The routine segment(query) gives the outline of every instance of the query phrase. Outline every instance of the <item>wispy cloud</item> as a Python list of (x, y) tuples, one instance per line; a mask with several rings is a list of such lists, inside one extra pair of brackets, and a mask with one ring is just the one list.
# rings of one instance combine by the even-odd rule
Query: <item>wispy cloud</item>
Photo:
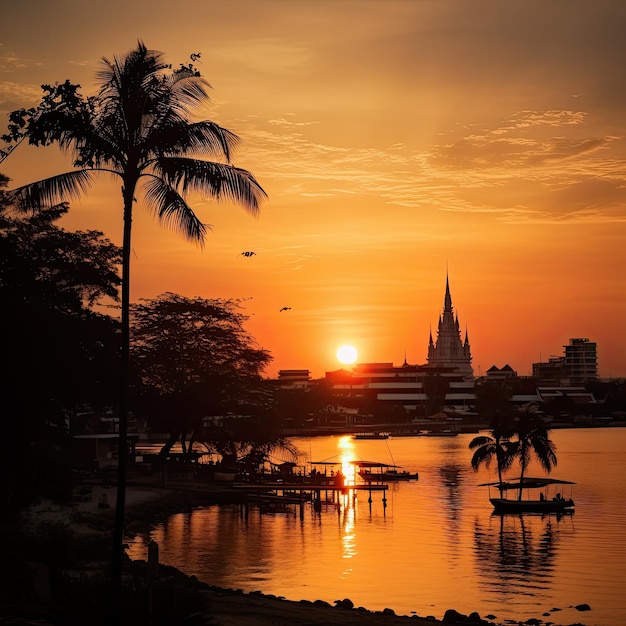
[(42, 92), (40, 85), (32, 85), (9, 81), (4, 81), (0, 83), (0, 109), (8, 111), (27, 106), (33, 106), (37, 104), (41, 98)]
[[(383, 204), (406, 208), (429, 208), (446, 211), (491, 214), (497, 219), (507, 222), (525, 221), (552, 223), (622, 222), (622, 218), (612, 208), (611, 204), (604, 204), (595, 197), (593, 208), (569, 204), (557, 204), (553, 191), (573, 188), (592, 178), (603, 178), (608, 187), (616, 191), (626, 184), (626, 170), (622, 156), (622, 138), (614, 135), (595, 136), (586, 127), (587, 113), (580, 111), (559, 110), (537, 111), (524, 110), (516, 113), (491, 128), (474, 125), (459, 126), (448, 133), (450, 141), (417, 151), (400, 142), (386, 147), (350, 148), (313, 141), (311, 131), (295, 131), (294, 126), (312, 126), (317, 122), (275, 123), (260, 127), (256, 121), (246, 134), (247, 142), (246, 157), (261, 165), (255, 167), (262, 179), (280, 180), (284, 195), (323, 200), (350, 198), (356, 203), (361, 196), (375, 197)], [(512, 203), (510, 198), (516, 193), (525, 195)]]
[(15, 73), (24, 69), (34, 63), (28, 60), (22, 59), (14, 53), (4, 51), (0, 49), (0, 73)]

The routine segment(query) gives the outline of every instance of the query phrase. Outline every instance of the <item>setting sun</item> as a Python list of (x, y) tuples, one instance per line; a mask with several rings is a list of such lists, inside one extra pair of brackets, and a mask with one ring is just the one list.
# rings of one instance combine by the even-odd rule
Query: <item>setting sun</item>
[(358, 353), (355, 347), (350, 345), (343, 345), (337, 350), (336, 355), (338, 360), (343, 364), (352, 364), (356, 362), (358, 355)]

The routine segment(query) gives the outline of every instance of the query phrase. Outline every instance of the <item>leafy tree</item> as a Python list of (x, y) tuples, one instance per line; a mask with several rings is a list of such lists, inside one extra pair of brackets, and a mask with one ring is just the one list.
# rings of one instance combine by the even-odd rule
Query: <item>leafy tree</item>
[(110, 405), (117, 387), (113, 374), (119, 363), (119, 322), (92, 309), (104, 299), (116, 301), (120, 281), (117, 271), (121, 262), (121, 251), (98, 231), (69, 232), (55, 225), (68, 211), (66, 203), (49, 207), (44, 211), (22, 218), (16, 216), (12, 195), (4, 190), (9, 180), (0, 175), (0, 324), (5, 365), (4, 374), (0, 379), (0, 400), (3, 414), (1, 459), (5, 464), (5, 496), (2, 501), (12, 508), (24, 505), (37, 494), (62, 498), (68, 485), (63, 468), (67, 468), (67, 421), (79, 404)]
[(255, 346), (254, 340), (243, 328), (248, 317), (241, 312), (241, 300), (190, 298), (166, 292), (154, 299), (145, 299), (131, 306), (131, 357), (133, 377), (133, 395), (138, 415), (144, 415), (154, 429), (169, 432), (170, 436), (161, 453), (166, 455), (179, 438), (184, 452), (189, 438), (189, 450), (197, 438), (202, 439), (203, 418), (209, 416), (255, 412), (263, 401), (261, 373), (272, 359), (268, 352)]
[(127, 418), (128, 406), (131, 227), (133, 210), (140, 182), (145, 201), (161, 222), (173, 227), (191, 241), (202, 244), (207, 230), (186, 200), (190, 192), (202, 192), (212, 198), (232, 200), (256, 215), (265, 193), (251, 173), (230, 164), (231, 153), (239, 141), (237, 136), (211, 121), (192, 121), (192, 114), (195, 108), (208, 102), (208, 83), (191, 63), (174, 69), (164, 61), (162, 53), (150, 50), (140, 40), (136, 47), (124, 56), (104, 59), (97, 77), (102, 87), (96, 96), (85, 98), (78, 93), (79, 86), (67, 82), (53, 86), (43, 85), (44, 97), (36, 108), (11, 113), (8, 133), (2, 137), (14, 145), (28, 137), (28, 143), (36, 146), (56, 143), (73, 156), (76, 169), (14, 190), (16, 200), (23, 209), (34, 209), (76, 196), (85, 191), (93, 181), (94, 174), (100, 172), (119, 177), (122, 183), (123, 220), (121, 321), (122, 341), (120, 374), (118, 483), (111, 567), (111, 620), (118, 622), (125, 508)]
[(280, 455), (285, 461), (295, 461), (299, 453), (295, 446), (287, 439), (279, 435), (279, 431), (261, 415), (232, 415), (210, 421), (204, 430), (202, 440), (205, 446), (209, 451), (218, 453), (221, 457), (223, 467), (238, 471), (243, 470), (253, 474), (270, 455)]
[(520, 410), (515, 421), (514, 431), (517, 439), (512, 448), (512, 454), (518, 458), (521, 470), (520, 477), (520, 487), (518, 499), (522, 499), (523, 491), (522, 482), (528, 466), (533, 456), (537, 459), (547, 473), (557, 464), (556, 447), (554, 443), (549, 437), (549, 430), (542, 415), (538, 411), (536, 405), (530, 403)]

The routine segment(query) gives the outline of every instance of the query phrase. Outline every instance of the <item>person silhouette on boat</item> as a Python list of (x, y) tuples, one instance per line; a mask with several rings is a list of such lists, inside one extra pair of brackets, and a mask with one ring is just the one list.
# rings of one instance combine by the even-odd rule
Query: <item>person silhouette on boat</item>
[(338, 470), (334, 478), (335, 486), (341, 488), (343, 488), (345, 483), (345, 478), (341, 470)]
[(554, 496), (554, 501), (561, 502), (563, 498), (562, 499), (561, 493), (557, 493), (555, 497)]

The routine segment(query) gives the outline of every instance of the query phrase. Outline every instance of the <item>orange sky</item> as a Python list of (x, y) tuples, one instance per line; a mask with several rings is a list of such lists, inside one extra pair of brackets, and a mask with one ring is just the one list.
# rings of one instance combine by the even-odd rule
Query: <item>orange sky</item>
[[(600, 376), (626, 376), (626, 208), (626, 37), (626, 6), (622, 0), (493, 1), (363, 0), (184, 0), (115, 0), (104, 3), (64, 0), (52, 3), (3, 0), (0, 42), (0, 113), (6, 126), (6, 112), (38, 102), (41, 84), (70, 79), (91, 95), (100, 58), (130, 51), (139, 38), (177, 64), (200, 52), (199, 68), (212, 85), (212, 107), (202, 115), (239, 134), (244, 142), (233, 163), (252, 171), (270, 196), (255, 219), (235, 205), (193, 202), (200, 218), (214, 226), (203, 252), (157, 224), (139, 205), (135, 213), (131, 298), (152, 298), (168, 290), (188, 296), (247, 298), (248, 330), (275, 358), (266, 375), (288, 368), (310, 369), (315, 378), (339, 367), (334, 351), (344, 342), (357, 346), (360, 361), (425, 363), (430, 328), (435, 330), (443, 302), (447, 267), (455, 310), (471, 341), (475, 374), (508, 363), (521, 374), (530, 374), (532, 363), (560, 354), (572, 336), (597, 341)], [(73, 203), (65, 227), (102, 229), (116, 244), (121, 242), (122, 215), (119, 183), (102, 179), (80, 203)], [(20, 147), (0, 168), (16, 185), (69, 169), (57, 150)]]

